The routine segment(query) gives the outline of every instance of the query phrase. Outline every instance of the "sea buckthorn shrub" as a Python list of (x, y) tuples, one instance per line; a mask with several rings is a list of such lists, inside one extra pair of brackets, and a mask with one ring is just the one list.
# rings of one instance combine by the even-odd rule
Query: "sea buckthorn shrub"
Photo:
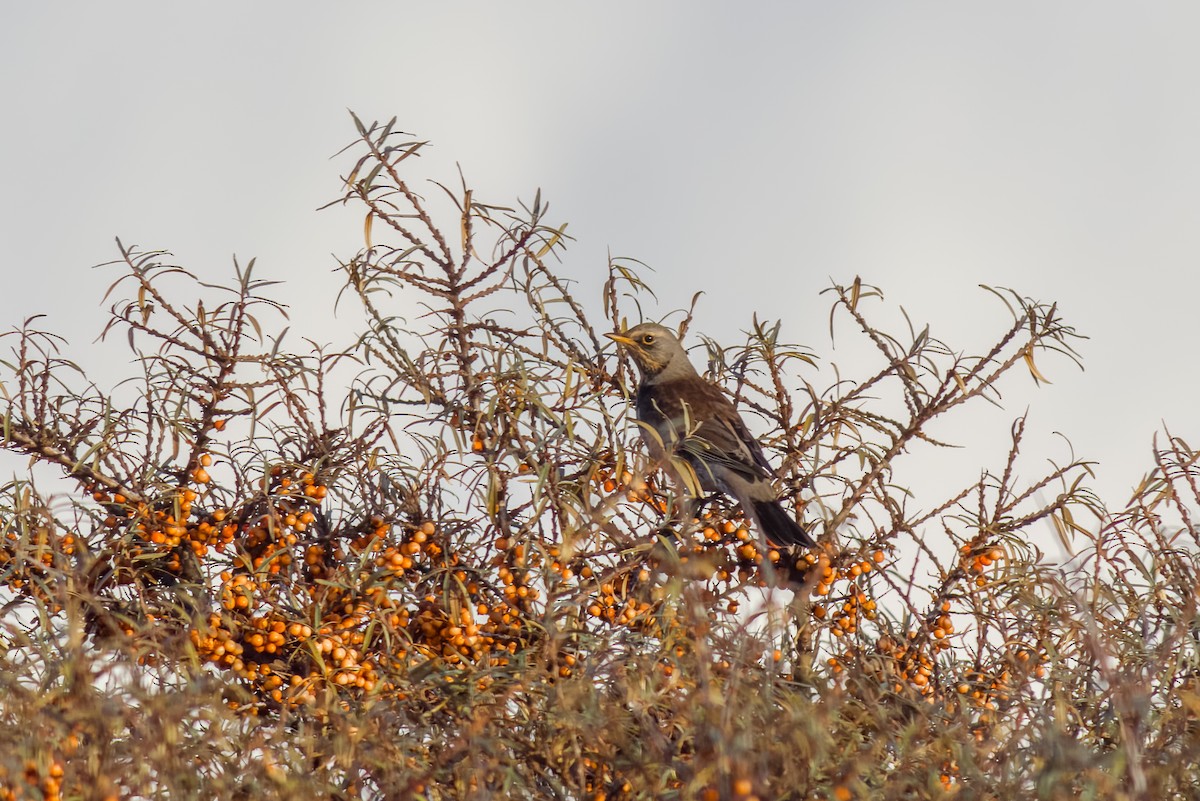
[[(1013, 320), (979, 356), (890, 319), (881, 292), (857, 279), (829, 289), (831, 327), (866, 347), (836, 369), (815, 350), (786, 343), (786, 325), (751, 320), (744, 343), (705, 342), (709, 376), (729, 390), (779, 469), (781, 490), (822, 543), (809, 552), (767, 545), (724, 497), (688, 506), (643, 453), (627, 406), (637, 378), (601, 336), (641, 318), (652, 293), (633, 263), (614, 261), (593, 287), (541, 198), (511, 208), (482, 202), (468, 187), (416, 181), (415, 159), (427, 145), (387, 125), (356, 121), (338, 204), (361, 212), (363, 243), (341, 261), (340, 313), (360, 320), (345, 342), (314, 346), (249, 262), (223, 285), (201, 280), (164, 254), (120, 246), (103, 345), (135, 355), (131, 374), (102, 380), (68, 358), (70, 346), (31, 317), (4, 336), (2, 437), (16, 477), (0, 490), (0, 799), (133, 798), (550, 798), (635, 799), (1192, 798), (1197, 774), (1196, 560), (1197, 452), (1167, 433), (1129, 503), (1105, 504), (1090, 488), (1087, 461), (1052, 463), (1024, 452), (1026, 418), (1012, 418), (1007, 449), (931, 498), (908, 490), (907, 451), (944, 446), (945, 420), (969, 427), (1003, 387), (1073, 360), (1076, 335), (1054, 306), (992, 289)], [(1072, 558), (1047, 558), (1049, 531)], [(691, 307), (671, 319), (683, 330), (693, 324)]]

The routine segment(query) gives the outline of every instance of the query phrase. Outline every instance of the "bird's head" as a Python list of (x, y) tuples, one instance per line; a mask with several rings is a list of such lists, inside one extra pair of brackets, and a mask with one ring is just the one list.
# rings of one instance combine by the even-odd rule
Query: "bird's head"
[(670, 329), (656, 323), (642, 323), (620, 334), (605, 334), (628, 352), (640, 369), (644, 382), (651, 383), (662, 380), (696, 374), (680, 341)]

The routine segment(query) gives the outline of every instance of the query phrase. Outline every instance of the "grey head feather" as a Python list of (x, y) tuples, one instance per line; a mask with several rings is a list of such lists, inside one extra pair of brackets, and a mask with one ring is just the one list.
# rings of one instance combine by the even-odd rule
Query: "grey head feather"
[(626, 331), (624, 335), (636, 343), (629, 350), (640, 370), (644, 386), (682, 379), (698, 375), (682, 344), (672, 331), (666, 327), (655, 323), (642, 323)]

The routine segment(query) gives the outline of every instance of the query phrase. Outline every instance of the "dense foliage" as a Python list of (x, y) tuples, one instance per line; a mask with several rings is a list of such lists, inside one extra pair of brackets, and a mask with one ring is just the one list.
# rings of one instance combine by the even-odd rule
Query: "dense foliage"
[[(783, 340), (784, 325), (752, 324), (745, 343), (727, 348), (706, 340), (710, 377), (726, 386), (780, 468), (780, 485), (823, 546), (796, 554), (766, 547), (726, 499), (710, 499), (697, 519), (680, 520), (673, 491), (649, 468), (627, 405), (634, 377), (600, 335), (639, 320), (648, 289), (630, 264), (612, 263), (599, 301), (573, 295), (564, 227), (549, 224), (541, 198), (517, 210), (483, 203), (465, 186), (414, 185), (408, 171), (424, 145), (386, 125), (359, 125), (340, 202), (363, 210), (366, 246), (344, 263), (343, 305), (361, 308), (361, 331), (343, 346), (312, 346), (247, 264), (228, 286), (205, 283), (161, 254), (122, 247), (105, 341), (134, 352), (141, 375), (99, 383), (66, 358), (64, 341), (28, 322), (6, 335), (0, 443), (30, 466), (0, 492), (0, 798), (706, 798), (1194, 798), (1199, 774), (1197, 657), (1198, 452), (1169, 437), (1130, 503), (1108, 507), (1088, 489), (1088, 465), (1076, 461), (1040, 472), (1021, 454), (1024, 420), (1013, 421), (1010, 450), (942, 498), (908, 492), (896, 460), (945, 419), (968, 421), (1012, 371), (1026, 380), (1047, 350), (1071, 357), (1074, 334), (1053, 307), (997, 290), (1014, 318), (986, 353), (972, 357), (922, 331), (884, 331), (882, 294), (858, 281), (830, 288), (831, 325), (870, 344), (873, 358), (842, 365), (828, 387), (813, 386), (818, 356)], [(1076, 558), (1059, 564), (1035, 547), (1052, 525)]]

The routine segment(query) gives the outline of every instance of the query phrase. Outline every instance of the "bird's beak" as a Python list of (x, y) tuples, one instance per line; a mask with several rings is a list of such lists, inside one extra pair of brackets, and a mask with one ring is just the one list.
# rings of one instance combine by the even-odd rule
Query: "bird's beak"
[(631, 347), (636, 346), (636, 342), (632, 339), (626, 336), (620, 334), (606, 333), (605, 336), (621, 345)]

